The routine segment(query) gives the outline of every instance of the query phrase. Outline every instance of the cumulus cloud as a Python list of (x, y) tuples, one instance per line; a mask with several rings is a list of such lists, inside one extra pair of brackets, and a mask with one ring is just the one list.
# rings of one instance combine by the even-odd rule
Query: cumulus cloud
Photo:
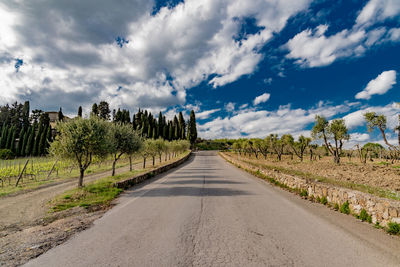
[(270, 94), (269, 93), (265, 93), (261, 95), (256, 97), (253, 101), (253, 104), (256, 105), (267, 102), (269, 100), (270, 96)]
[(385, 42), (400, 41), (400, 32), (398, 28), (375, 27), (376, 24), (387, 19), (392, 19), (396, 16), (400, 15), (400, 2), (389, 0), (370, 0), (360, 12), (356, 19), (355, 23), (351, 29), (345, 29), (334, 34), (326, 35), (328, 25), (320, 25), (313, 29), (307, 29), (297, 34), (282, 47), (289, 49), (289, 53), (285, 56), (290, 59), (294, 59), (296, 63), (304, 67), (316, 67), (329, 65), (338, 59), (349, 57), (355, 57), (363, 55), (366, 51), (372, 47)]
[(372, 95), (379, 94), (377, 95), (382, 95), (384, 94), (393, 87), (396, 83), (396, 71), (394, 70), (388, 70), (390, 71), (385, 71), (380, 74), (374, 79), (370, 81), (364, 90), (356, 94), (355, 98), (358, 99), (370, 99)]
[(321, 101), (316, 106), (309, 109), (298, 108), (294, 109), (289, 105), (280, 106), (277, 110), (272, 111), (264, 110), (245, 109), (235, 112), (233, 116), (222, 117), (218, 117), (210, 121), (198, 126), (199, 130), (199, 136), (203, 138), (219, 138), (222, 136), (229, 138), (237, 138), (245, 136), (256, 137), (264, 137), (271, 133), (283, 134), (290, 133), (296, 137), (301, 134), (309, 136), (309, 132), (304, 129), (314, 122), (316, 114), (329, 118), (349, 111), (353, 103), (346, 103), (334, 106), (328, 104)]
[(210, 117), (210, 115), (211, 115), (221, 110), (220, 108), (216, 108), (218, 109), (213, 109), (200, 112), (196, 114), (196, 118), (199, 119), (206, 119)]
[(387, 127), (393, 129), (397, 126), (398, 122), (398, 115), (400, 111), (400, 106), (396, 103), (391, 103), (385, 106), (378, 106), (366, 107), (350, 113), (343, 117), (345, 121), (348, 128), (353, 129), (357, 127), (366, 125), (365, 123), (364, 114), (368, 112), (374, 112), (385, 115), (387, 118)]
[[(165, 109), (172, 105), (184, 105), (186, 101), (186, 93), (188, 89), (212, 78), (209, 82), (211, 86), (216, 87), (235, 81), (244, 75), (252, 74), (263, 57), (260, 50), (272, 38), (273, 34), (281, 31), (290, 17), (307, 8), (310, 0), (289, 1), (272, 1), (188, 0), (171, 7), (164, 7), (153, 15), (153, 1), (137, 0), (118, 3), (97, 0), (79, 1), (62, 0), (58, 1), (45, 0), (38, 2), (23, 0), (0, 3), (0, 85), (2, 89), (1, 104), (30, 97), (34, 105), (40, 101), (44, 108), (48, 103), (57, 102), (52, 98), (56, 95), (61, 99), (71, 100), (64, 108), (66, 112), (75, 110), (78, 105), (89, 105), (95, 101), (106, 100), (113, 104), (132, 109), (151, 106), (160, 109)], [(247, 34), (238, 40), (237, 36), (245, 18), (253, 18), (259, 31), (251, 34)], [(17, 72), (14, 66), (16, 58), (22, 59), (24, 63)], [(122, 38), (128, 42), (116, 43)]]

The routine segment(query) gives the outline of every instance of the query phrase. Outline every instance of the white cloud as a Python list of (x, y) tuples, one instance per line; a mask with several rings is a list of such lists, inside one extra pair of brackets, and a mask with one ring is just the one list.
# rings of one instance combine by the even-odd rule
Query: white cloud
[(388, 128), (393, 129), (397, 126), (398, 122), (398, 115), (400, 111), (400, 106), (396, 103), (392, 103), (385, 106), (378, 106), (366, 107), (350, 113), (343, 117), (345, 121), (348, 128), (353, 129), (357, 127), (366, 125), (364, 117), (364, 114), (368, 112), (374, 112), (385, 115), (387, 118), (387, 124)]
[(225, 109), (227, 112), (231, 112), (235, 110), (235, 106), (236, 104), (232, 102), (228, 102), (230, 103), (225, 104)]
[(197, 113), (196, 114), (196, 118), (199, 119), (206, 119), (210, 117), (210, 115), (215, 113), (221, 110), (220, 108), (216, 109), (213, 109), (204, 111)]
[(309, 135), (309, 131), (305, 131), (305, 127), (314, 121), (317, 114), (329, 118), (348, 111), (353, 103), (346, 103), (342, 105), (332, 106), (320, 101), (318, 105), (307, 110), (299, 108), (294, 109), (289, 105), (281, 106), (275, 111), (247, 109), (236, 111), (233, 116), (228, 116), (224, 118), (218, 117), (210, 121), (198, 126), (199, 132), (199, 136), (203, 138), (219, 138), (223, 137), (232, 138), (237, 138), (245, 136), (256, 137), (264, 137), (271, 133), (283, 134), (290, 133), (297, 138), (300, 134)]
[[(106, 100), (120, 107), (165, 109), (174, 105), (184, 105), (186, 101), (186, 90), (214, 76), (209, 85), (216, 87), (235, 81), (244, 75), (252, 74), (263, 57), (260, 49), (271, 39), (273, 34), (281, 31), (290, 17), (307, 8), (310, 0), (290, 1), (256, 0), (252, 1), (228, 0), (188, 0), (170, 8), (162, 8), (157, 14), (151, 15), (154, 1), (136, 0), (116, 4), (109, 1), (89, 0), (80, 2), (63, 0), (58, 1), (44, 0), (37, 3), (24, 0), (0, 4), (0, 85), (2, 89), (1, 104), (16, 100), (30, 99), (33, 105), (38, 103), (54, 110), (53, 104), (56, 97), (61, 101), (66, 113), (76, 111), (77, 105), (90, 106), (94, 101)], [(241, 28), (245, 18), (255, 18), (255, 24), (260, 28), (260, 32), (245, 35), (240, 41), (235, 39)], [(24, 63), (19, 72), (15, 73), (14, 58), (22, 58)], [(130, 41), (121, 48), (114, 42), (119, 35)]]
[(377, 95), (382, 95), (384, 94), (393, 87), (396, 83), (396, 71), (394, 70), (388, 70), (390, 71), (385, 71), (380, 74), (374, 79), (370, 81), (364, 90), (356, 94), (355, 98), (358, 99), (370, 99), (372, 95), (379, 94)]
[(320, 25), (314, 29), (307, 29), (297, 34), (282, 47), (289, 49), (289, 53), (285, 56), (290, 59), (295, 59), (295, 62), (303, 67), (316, 67), (329, 65), (341, 58), (361, 56), (372, 47), (385, 42), (396, 41), (400, 41), (400, 31), (396, 28), (379, 27), (371, 29), (375, 24), (386, 19), (392, 19), (400, 14), (400, 1), (392, 0), (370, 0), (362, 10), (356, 19), (355, 23), (351, 29), (346, 29), (331, 35), (326, 34), (329, 25)]
[(265, 93), (261, 95), (256, 97), (253, 101), (253, 104), (256, 105), (267, 102), (269, 100), (270, 96), (270, 94), (269, 93)]
[(383, 21), (389, 18), (399, 15), (400, 11), (400, 2), (396, 0), (370, 0), (363, 8), (357, 17), (356, 22), (357, 26), (364, 25), (370, 25), (374, 23)]

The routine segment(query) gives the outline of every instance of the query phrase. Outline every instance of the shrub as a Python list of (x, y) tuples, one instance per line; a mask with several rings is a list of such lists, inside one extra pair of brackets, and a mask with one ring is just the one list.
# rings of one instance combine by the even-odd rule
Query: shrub
[(339, 205), (340, 204), (336, 203), (334, 205), (334, 210), (338, 211), (339, 209)]
[(321, 198), (318, 196), (317, 195), (316, 202), (320, 203), (321, 202)]
[(400, 224), (394, 222), (390, 222), (389, 221), (388, 226), (387, 232), (390, 234), (395, 235), (400, 234)]
[(326, 205), (328, 202), (327, 198), (324, 196), (320, 199), (320, 203), (324, 205)]
[(350, 214), (350, 211), (349, 202), (347, 201), (343, 203), (340, 208), (340, 212), (346, 214)]
[(368, 220), (368, 216), (369, 216), (366, 210), (364, 209), (362, 209), (359, 215), (360, 216), (358, 216), (361, 221), (366, 221)]
[(304, 189), (302, 191), (301, 189), (300, 196), (303, 197), (307, 197), (308, 195), (308, 191)]
[(14, 153), (9, 149), (0, 149), (0, 159), (7, 160), (5, 159), (10, 159), (14, 158)]
[(370, 215), (368, 215), (367, 220), (368, 223), (372, 223), (372, 216)]

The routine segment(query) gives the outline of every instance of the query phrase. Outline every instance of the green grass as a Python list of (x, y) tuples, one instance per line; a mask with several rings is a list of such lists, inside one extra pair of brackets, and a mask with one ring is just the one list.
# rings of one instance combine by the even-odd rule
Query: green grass
[[(51, 203), (51, 211), (56, 212), (61, 211), (75, 207), (83, 207), (88, 209), (97, 206), (109, 206), (112, 200), (118, 196), (124, 189), (117, 188), (113, 186), (115, 182), (121, 181), (135, 176), (141, 174), (148, 172), (150, 173), (150, 177), (154, 176), (153, 167), (149, 166), (148, 168), (144, 169), (129, 171), (118, 175), (106, 177), (87, 184), (81, 188), (76, 188), (65, 192), (54, 199)], [(189, 152), (186, 152), (174, 159), (176, 161), (186, 156)]]
[(389, 222), (388, 224), (387, 231), (389, 234), (396, 235), (400, 234), (400, 224), (393, 222)]
[(241, 161), (248, 164), (258, 168), (263, 168), (268, 170), (277, 171), (282, 173), (299, 177), (303, 178), (307, 180), (311, 180), (325, 183), (333, 185), (347, 188), (363, 192), (375, 195), (380, 197), (392, 199), (396, 200), (400, 200), (400, 197), (398, 193), (380, 188), (374, 187), (367, 185), (344, 181), (340, 181), (333, 179), (313, 174), (308, 172), (304, 172), (296, 170), (284, 168), (279, 166), (275, 166), (266, 164), (257, 163), (247, 160), (241, 159)]
[(81, 207), (88, 208), (99, 205), (105, 206), (109, 205), (112, 200), (119, 195), (122, 190), (113, 186), (115, 182), (123, 180), (144, 172), (144, 170), (133, 170), (135, 171), (123, 173), (119, 175), (107, 177), (88, 184), (81, 188), (76, 188), (65, 192), (56, 198), (52, 202), (52, 211), (60, 211), (68, 209), (75, 207)]

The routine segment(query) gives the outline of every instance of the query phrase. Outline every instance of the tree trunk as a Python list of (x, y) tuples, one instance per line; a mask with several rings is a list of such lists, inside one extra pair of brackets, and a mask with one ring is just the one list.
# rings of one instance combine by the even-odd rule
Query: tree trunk
[(146, 158), (144, 158), (143, 163), (143, 169), (145, 169), (146, 165)]
[(84, 168), (80, 168), (80, 176), (78, 182), (78, 187), (83, 187), (83, 181), (85, 169)]
[(130, 171), (132, 171), (132, 158), (130, 155), (129, 157)]
[(112, 175), (110, 176), (115, 176), (115, 172), (116, 162), (118, 160), (114, 160), (112, 164)]
[(153, 163), (153, 167), (155, 164), (155, 156), (152, 157)]
[(161, 164), (162, 161), (162, 154), (159, 154), (159, 160)]

